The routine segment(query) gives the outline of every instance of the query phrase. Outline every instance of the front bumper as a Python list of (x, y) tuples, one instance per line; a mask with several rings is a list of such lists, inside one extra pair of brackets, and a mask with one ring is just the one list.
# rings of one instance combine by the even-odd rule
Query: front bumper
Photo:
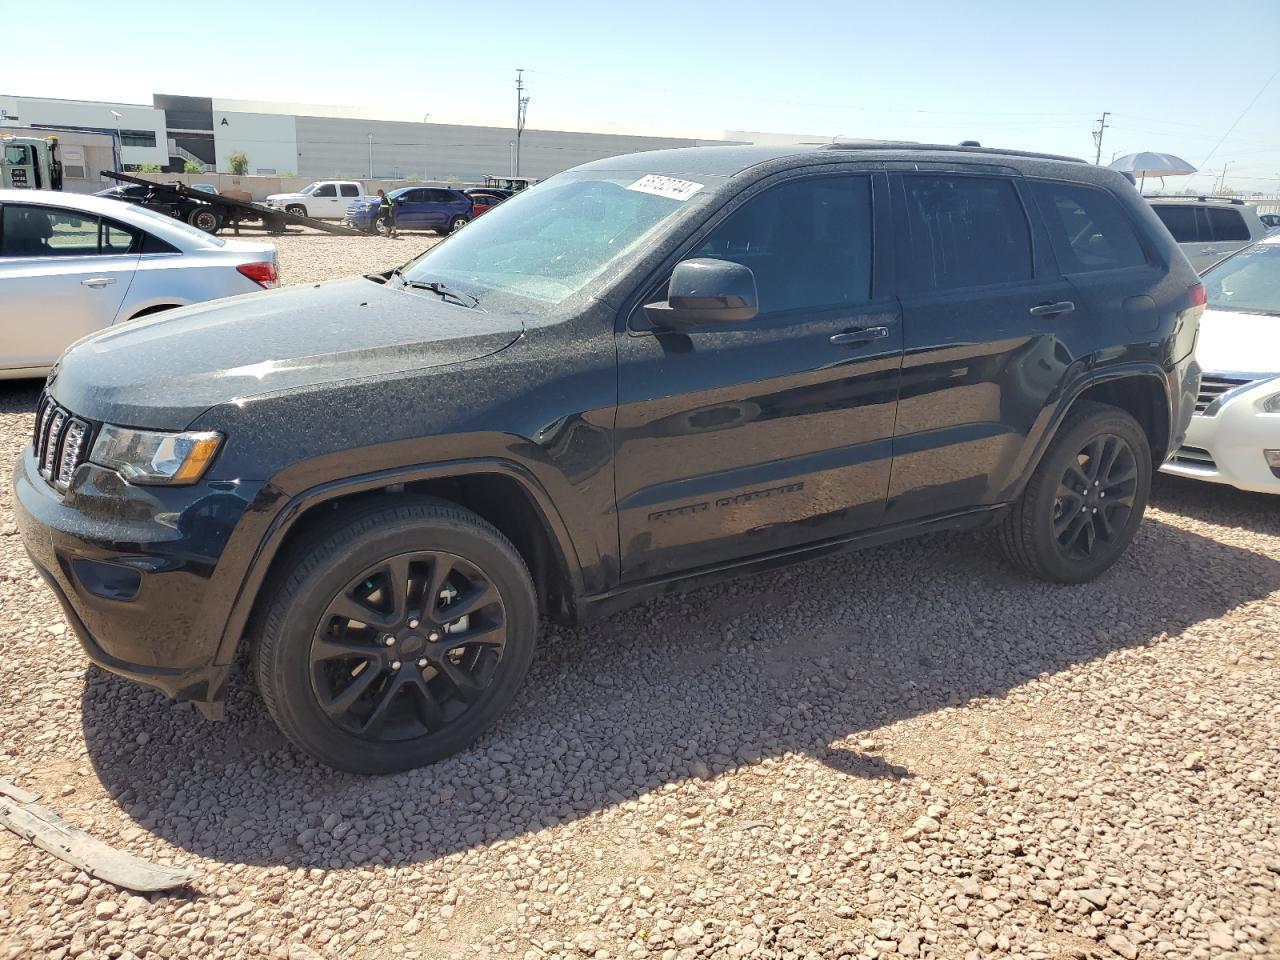
[(1280, 378), (1251, 385), (1211, 407), (1212, 414), (1193, 416), (1182, 445), (1161, 469), (1165, 473), (1233, 486), (1244, 491), (1280, 494), (1280, 476), (1268, 463), (1262, 451), (1280, 449), (1280, 413), (1262, 413), (1258, 405), (1260, 399), (1280, 391)]
[(229, 606), (209, 586), (220, 556), (252, 493), (230, 484), (204, 483), (189, 487), (145, 487), (128, 485), (114, 472), (89, 463), (79, 466), (65, 495), (59, 494), (40, 475), (30, 445), (15, 465), (12, 483), (18, 529), (34, 565), (53, 590), (89, 658), (108, 671), (154, 686), (173, 698), (211, 705), (223, 700), (230, 663), (220, 663), (210, 624), (225, 625)]

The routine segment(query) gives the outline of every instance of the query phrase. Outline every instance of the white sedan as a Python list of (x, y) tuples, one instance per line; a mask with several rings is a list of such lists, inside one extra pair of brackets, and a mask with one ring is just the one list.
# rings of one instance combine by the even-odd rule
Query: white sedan
[(1233, 486), (1242, 490), (1280, 494), (1280, 235), (1272, 235), (1220, 261), (1202, 275), (1208, 306), (1201, 319), (1196, 357), (1204, 372), (1195, 411), (1184, 444), (1162, 468), (1165, 472)]
[(113, 199), (45, 191), (0, 189), (0, 380), (44, 376), (69, 344), (99, 329), (166, 309), (272, 287), (278, 282), (277, 252), (271, 243), (219, 239), (164, 215)]

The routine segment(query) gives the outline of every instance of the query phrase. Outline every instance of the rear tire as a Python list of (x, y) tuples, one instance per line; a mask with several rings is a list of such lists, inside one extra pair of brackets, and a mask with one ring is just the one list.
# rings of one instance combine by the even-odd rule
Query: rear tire
[(377, 501), (305, 536), (291, 552), (284, 573), (276, 582), (254, 659), (258, 685), (267, 709), (281, 730), (296, 746), (323, 763), (353, 773), (382, 775), (428, 764), (464, 749), (508, 708), (527, 673), (535, 645), (538, 616), (534, 590), (526, 564), (509, 540), (479, 516), (439, 499), (399, 497)]
[(1137, 421), (1122, 409), (1086, 400), (1077, 404), (1069, 413), (1025, 488), (996, 533), (1003, 551), (1013, 565), (1037, 578), (1060, 583), (1081, 583), (1098, 577), (1117, 561), (1135, 535), (1149, 497), (1153, 466), (1148, 439)]
[(222, 220), (219, 214), (211, 209), (196, 208), (188, 214), (187, 223), (211, 235), (216, 234), (222, 226)]
[(455, 232), (466, 226), (469, 221), (466, 217), (460, 215), (456, 216), (450, 221), (447, 232), (450, 233)]

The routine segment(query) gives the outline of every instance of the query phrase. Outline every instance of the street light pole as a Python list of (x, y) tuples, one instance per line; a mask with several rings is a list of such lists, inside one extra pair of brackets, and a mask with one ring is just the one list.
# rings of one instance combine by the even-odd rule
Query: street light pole
[(367, 134), (368, 142), (368, 177), (371, 181), (373, 178), (373, 171), (372, 150), (373, 136), (372, 132)]
[(117, 154), (118, 158), (117, 163), (117, 168), (123, 168), (123, 147), (120, 123), (122, 119), (122, 114), (111, 108), (110, 112), (115, 121), (117, 137)]
[(429, 167), (429, 140), (427, 132), (425, 128), (430, 114), (425, 112), (423, 116), (424, 132), (424, 165), (423, 180), (429, 179), (427, 176)]

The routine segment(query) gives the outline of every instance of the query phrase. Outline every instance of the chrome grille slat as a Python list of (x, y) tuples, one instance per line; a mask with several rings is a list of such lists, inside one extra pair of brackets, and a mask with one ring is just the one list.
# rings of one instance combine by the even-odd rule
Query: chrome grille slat
[(39, 471), (44, 479), (60, 491), (66, 490), (76, 469), (87, 460), (94, 431), (92, 423), (75, 416), (59, 405), (46, 392), (37, 406), (37, 423), (33, 439), (33, 447)]
[(1210, 409), (1218, 399), (1228, 393), (1253, 382), (1250, 378), (1231, 377), (1209, 374), (1202, 377), (1194, 409), (1196, 415), (1211, 416), (1217, 412)]

